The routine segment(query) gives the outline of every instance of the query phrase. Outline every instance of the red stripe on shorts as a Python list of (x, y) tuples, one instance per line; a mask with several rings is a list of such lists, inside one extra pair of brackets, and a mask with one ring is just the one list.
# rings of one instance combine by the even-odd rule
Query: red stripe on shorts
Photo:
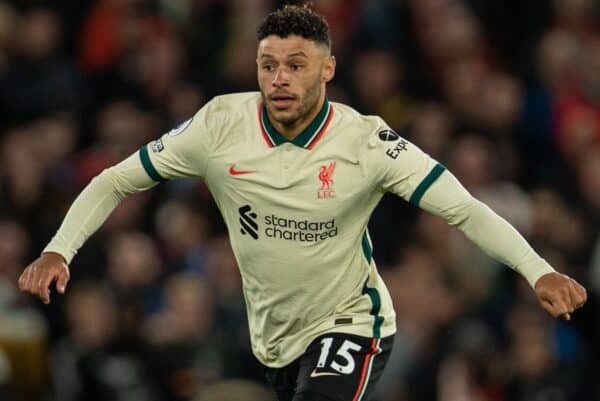
[(378, 352), (376, 345), (377, 339), (373, 337), (371, 345), (371, 351), (366, 355), (364, 360), (363, 365), (362, 371), (358, 387), (355, 394), (352, 399), (352, 401), (357, 401), (361, 393), (363, 388), (366, 384), (365, 381), (367, 374), (370, 359)]

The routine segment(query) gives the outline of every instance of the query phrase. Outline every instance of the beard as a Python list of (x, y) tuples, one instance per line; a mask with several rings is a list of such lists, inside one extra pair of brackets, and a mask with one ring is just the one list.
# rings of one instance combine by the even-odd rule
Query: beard
[(321, 91), (321, 85), (320, 80), (316, 80), (314, 84), (306, 90), (306, 92), (300, 97), (298, 97), (298, 105), (296, 109), (281, 111), (274, 109), (264, 92), (261, 91), (262, 98), (271, 119), (287, 128), (292, 128), (303, 122), (313, 109), (316, 107), (320, 97)]

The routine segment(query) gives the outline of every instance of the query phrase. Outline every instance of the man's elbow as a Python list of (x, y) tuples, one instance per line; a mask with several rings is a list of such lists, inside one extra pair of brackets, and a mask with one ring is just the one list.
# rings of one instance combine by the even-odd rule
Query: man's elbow
[(467, 196), (447, 211), (445, 216), (447, 223), (460, 229), (468, 223), (470, 219), (485, 213), (487, 208), (484, 204), (472, 196)]
[(132, 187), (128, 185), (119, 175), (114, 167), (105, 168), (100, 174), (93, 178), (90, 184), (96, 185), (104, 189), (105, 191), (113, 193), (120, 199), (122, 199), (136, 192)]

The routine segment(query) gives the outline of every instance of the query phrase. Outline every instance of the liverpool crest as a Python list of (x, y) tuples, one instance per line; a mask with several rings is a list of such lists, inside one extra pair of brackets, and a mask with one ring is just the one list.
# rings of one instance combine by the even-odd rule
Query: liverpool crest
[(317, 199), (335, 198), (335, 194), (332, 187), (334, 183), (332, 176), (335, 170), (336, 162), (332, 161), (327, 165), (322, 165), (319, 169), (318, 178), (321, 182), (321, 186), (317, 192)]

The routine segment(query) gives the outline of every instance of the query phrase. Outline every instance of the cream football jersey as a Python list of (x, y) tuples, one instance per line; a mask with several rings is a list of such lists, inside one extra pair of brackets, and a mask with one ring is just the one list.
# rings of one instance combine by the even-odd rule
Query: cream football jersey
[(395, 316), (391, 299), (372, 258), (372, 247), (367, 228), (369, 217), (384, 193), (391, 192), (428, 211), (441, 216), (460, 229), (486, 252), (524, 275), (532, 286), (540, 276), (554, 270), (527, 243), (512, 226), (470, 195), (445, 168), (388, 127), (379, 117), (362, 115), (345, 105), (326, 101), (312, 123), (292, 141), (286, 140), (270, 123), (258, 92), (217, 96), (185, 123), (143, 147), (135, 154), (96, 177), (82, 192), (72, 206), (59, 230), (45, 250), (61, 253), (69, 263), (78, 250), (125, 196), (151, 187), (160, 181), (182, 177), (193, 177), (203, 180), (211, 191), (228, 227), (230, 240), (241, 272), (253, 351), (260, 361), (271, 368), (285, 366), (301, 355), (314, 338), (327, 332), (344, 332), (378, 339), (395, 333)]
[(157, 181), (185, 176), (202, 178), (211, 191), (228, 227), (231, 244), (240, 268), (254, 354), (266, 365), (277, 367), (289, 363), (301, 354), (315, 336), (328, 332), (343, 332), (372, 337), (388, 336), (395, 332), (395, 317), (390, 297), (375, 267), (367, 226), (370, 215), (384, 193), (389, 190), (415, 203), (444, 168), (393, 131), (380, 118), (363, 116), (347, 106), (326, 101), (314, 121), (292, 141), (286, 140), (270, 123), (258, 92), (218, 96), (186, 123), (140, 150), (140, 160), (150, 178)]

